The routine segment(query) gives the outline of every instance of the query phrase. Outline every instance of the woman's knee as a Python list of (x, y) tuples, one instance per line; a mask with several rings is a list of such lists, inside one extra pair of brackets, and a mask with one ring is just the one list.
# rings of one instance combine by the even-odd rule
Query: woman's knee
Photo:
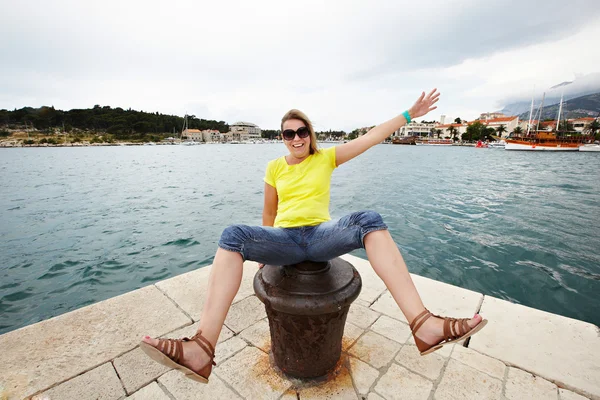
[(382, 217), (378, 212), (370, 210), (366, 210), (364, 211), (360, 211), (353, 214), (354, 219), (356, 225), (359, 225), (364, 228), (385, 227), (385, 224)]
[(241, 252), (244, 242), (250, 237), (248, 231), (247, 226), (243, 225), (231, 225), (224, 229), (221, 235), (219, 242), (220, 247), (230, 251)]

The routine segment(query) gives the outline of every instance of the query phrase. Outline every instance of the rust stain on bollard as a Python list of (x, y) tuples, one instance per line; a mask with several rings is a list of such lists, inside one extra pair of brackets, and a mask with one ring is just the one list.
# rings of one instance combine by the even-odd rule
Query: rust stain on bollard
[(349, 307), (359, 294), (361, 287), (361, 277), (351, 264), (339, 258), (324, 263), (306, 262), (290, 266), (277, 266), (267, 265), (257, 272), (254, 281), (254, 288), (258, 298), (264, 303), (269, 321), (272, 352), (275, 364), (284, 374), (301, 378), (312, 378), (322, 376), (333, 370), (340, 358), (344, 327)]

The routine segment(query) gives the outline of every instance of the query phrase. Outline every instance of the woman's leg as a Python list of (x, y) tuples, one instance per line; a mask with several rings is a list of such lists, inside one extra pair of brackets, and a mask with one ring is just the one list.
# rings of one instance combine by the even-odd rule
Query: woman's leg
[[(212, 265), (206, 296), (198, 329), (205, 338), (215, 347), (220, 333), (232, 302), (240, 287), (243, 271), (243, 259), (276, 265), (299, 262), (304, 260), (304, 251), (293, 241), (294, 233), (280, 228), (238, 225), (234, 225), (225, 229), (219, 242), (219, 246)], [(183, 350), (183, 358), (179, 363), (195, 371), (207, 365), (210, 356), (194, 342), (182, 342)], [(159, 340), (144, 336), (143, 341), (155, 347), (159, 344)]]
[[(219, 248), (215, 256), (210, 275), (206, 296), (198, 329), (202, 331), (202, 335), (215, 347), (229, 309), (241, 283), (243, 268), (243, 260), (240, 253), (229, 251)], [(194, 342), (183, 342), (183, 360), (179, 363), (195, 371), (206, 365), (210, 357)], [(144, 341), (156, 347), (159, 339), (144, 337)]]
[[(310, 237), (309, 258), (314, 261), (325, 261), (356, 249), (364, 247), (370, 262), (375, 271), (385, 284), (408, 321), (412, 322), (425, 308), (412, 280), (405, 263), (383, 220), (378, 213), (371, 211), (360, 211), (345, 216), (336, 221), (326, 222), (316, 227)], [(427, 343), (432, 344), (440, 342), (443, 337), (443, 319), (430, 317), (417, 331), (416, 336)], [(477, 315), (467, 323), (472, 328), (482, 321), (481, 317)]]
[[(408, 321), (410, 322), (422, 312), (425, 308), (413, 282), (402, 256), (388, 230), (377, 230), (366, 234), (363, 239), (368, 258), (374, 270), (383, 281)], [(422, 340), (430, 344), (438, 343), (443, 337), (443, 320), (439, 318), (429, 318), (418, 331), (416, 335)], [(467, 322), (471, 329), (482, 321), (481, 316), (477, 315)]]

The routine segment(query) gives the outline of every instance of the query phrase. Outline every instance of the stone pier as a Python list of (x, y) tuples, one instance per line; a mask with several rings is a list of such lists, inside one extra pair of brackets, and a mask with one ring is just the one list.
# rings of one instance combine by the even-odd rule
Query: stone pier
[(264, 306), (254, 295), (252, 281), (258, 267), (253, 261), (244, 263), (244, 279), (227, 318), (216, 349), (216, 364), (207, 386), (197, 383), (150, 360), (137, 346), (142, 335), (178, 338), (194, 334), (201, 313), (210, 267), (202, 268), (0, 336), (0, 383), (9, 399), (115, 399), (155, 400), (218, 399), (433, 399), (593, 399), (600, 400), (600, 329), (595, 325), (530, 308), (415, 275), (413, 279), (427, 307), (435, 314), (467, 318), (479, 311), (490, 323), (466, 344), (458, 343), (422, 358), (417, 352), (407, 322), (383, 284), (365, 259), (345, 255), (363, 277), (362, 293), (350, 308), (343, 340), (343, 355), (334, 372), (322, 380), (302, 381), (286, 378), (276, 371), (269, 356), (270, 340)]

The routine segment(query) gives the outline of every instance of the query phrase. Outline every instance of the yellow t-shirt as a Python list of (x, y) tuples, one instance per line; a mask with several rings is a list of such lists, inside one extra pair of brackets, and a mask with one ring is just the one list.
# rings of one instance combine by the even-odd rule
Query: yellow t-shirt
[(313, 226), (329, 220), (330, 183), (332, 172), (336, 168), (335, 147), (330, 148), (322, 149), (318, 152), (309, 156), (299, 164), (289, 166), (284, 156), (274, 160), (268, 163), (264, 181), (277, 190), (278, 200), (277, 214), (273, 226), (286, 228), (304, 226)]

